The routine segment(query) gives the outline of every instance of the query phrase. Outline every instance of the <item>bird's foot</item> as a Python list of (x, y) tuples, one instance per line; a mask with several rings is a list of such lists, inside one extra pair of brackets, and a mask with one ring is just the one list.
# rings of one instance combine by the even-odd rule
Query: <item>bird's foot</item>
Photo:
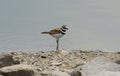
[(57, 48), (55, 52), (58, 54), (61, 54), (62, 51), (58, 49)]

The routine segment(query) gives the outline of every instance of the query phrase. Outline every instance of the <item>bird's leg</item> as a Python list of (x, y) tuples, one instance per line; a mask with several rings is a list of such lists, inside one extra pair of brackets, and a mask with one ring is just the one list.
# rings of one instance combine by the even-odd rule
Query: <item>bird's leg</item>
[(59, 51), (59, 39), (60, 38), (56, 39), (57, 44), (56, 51)]

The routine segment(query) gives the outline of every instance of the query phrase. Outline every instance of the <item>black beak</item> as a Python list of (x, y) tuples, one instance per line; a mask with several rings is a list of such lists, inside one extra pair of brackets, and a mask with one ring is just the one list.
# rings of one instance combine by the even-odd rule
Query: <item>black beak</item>
[(67, 30), (69, 29), (66, 27), (67, 25), (63, 25), (62, 27)]
[(68, 31), (68, 28), (64, 28), (67, 29)]

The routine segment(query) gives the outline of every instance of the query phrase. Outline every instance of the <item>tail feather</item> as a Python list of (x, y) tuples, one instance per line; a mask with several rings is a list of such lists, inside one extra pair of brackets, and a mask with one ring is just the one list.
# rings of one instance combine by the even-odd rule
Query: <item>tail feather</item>
[(41, 34), (49, 34), (49, 32), (41, 32)]

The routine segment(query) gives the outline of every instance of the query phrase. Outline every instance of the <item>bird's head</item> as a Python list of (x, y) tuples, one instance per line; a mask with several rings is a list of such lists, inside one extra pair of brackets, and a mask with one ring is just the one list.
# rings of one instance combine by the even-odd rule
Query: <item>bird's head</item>
[(69, 29), (66, 27), (67, 25), (64, 25), (61, 27), (67, 30)]

